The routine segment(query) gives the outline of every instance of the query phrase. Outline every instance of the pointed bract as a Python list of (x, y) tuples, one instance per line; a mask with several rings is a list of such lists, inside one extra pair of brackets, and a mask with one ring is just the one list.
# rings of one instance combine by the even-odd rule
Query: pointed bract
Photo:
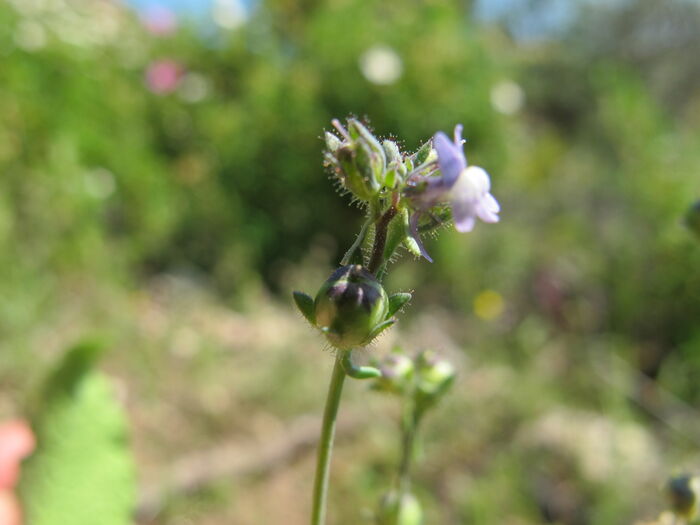
[(307, 320), (310, 324), (315, 325), (314, 302), (313, 298), (306, 294), (302, 292), (298, 291), (293, 291), (293, 298), (297, 307), (301, 313)]

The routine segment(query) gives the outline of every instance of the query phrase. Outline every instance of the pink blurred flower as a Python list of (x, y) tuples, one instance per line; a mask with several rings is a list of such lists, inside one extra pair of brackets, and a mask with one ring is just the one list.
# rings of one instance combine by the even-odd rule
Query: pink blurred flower
[(148, 8), (141, 14), (141, 20), (147, 31), (156, 36), (164, 36), (173, 33), (177, 27), (177, 19), (173, 11), (162, 5), (156, 5)]
[(31, 454), (35, 446), (35, 439), (27, 423), (19, 420), (15, 420), (0, 425), (0, 490), (4, 490), (13, 488), (17, 481), (19, 476), (19, 468), (21, 460)]
[(183, 75), (183, 68), (179, 63), (173, 60), (160, 60), (151, 63), (148, 67), (145, 76), (146, 84), (151, 91), (156, 94), (166, 94), (175, 90), (178, 86)]
[(11, 491), (0, 491), (0, 522), (4, 525), (22, 525), (22, 514), (19, 502), (17, 496)]
[(22, 521), (21, 509), (17, 497), (12, 490), (18, 481), (21, 461), (35, 449), (35, 438), (27, 423), (16, 419), (0, 425), (0, 523), (4, 525), (21, 525)]

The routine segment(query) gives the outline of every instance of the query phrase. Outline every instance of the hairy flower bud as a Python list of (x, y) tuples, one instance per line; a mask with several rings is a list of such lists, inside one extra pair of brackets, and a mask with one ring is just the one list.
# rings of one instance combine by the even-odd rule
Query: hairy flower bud
[(403, 393), (409, 388), (413, 380), (415, 367), (411, 358), (404, 354), (395, 351), (384, 358), (379, 365), (381, 376), (377, 378), (373, 387), (376, 390), (394, 393)]
[(378, 194), (385, 182), (387, 170), (387, 157), (384, 147), (364, 125), (354, 118), (348, 119), (347, 130), (336, 120), (334, 124), (344, 140), (330, 133), (325, 133), (325, 139), (327, 150), (325, 156), (327, 164), (333, 167), (344, 186), (359, 199), (367, 201), (372, 199)]
[(419, 525), (423, 523), (423, 515), (421, 507), (418, 501), (413, 494), (409, 493), (401, 494), (393, 490), (383, 497), (380, 506), (377, 516), (377, 521), (378, 525)]
[(314, 317), (316, 325), (325, 333), (328, 340), (335, 348), (348, 349), (366, 344), (386, 326), (389, 307), (389, 299), (384, 289), (374, 276), (360, 265), (349, 265), (337, 269), (321, 287), (314, 301)]
[(387, 160), (388, 165), (393, 162), (400, 163), (402, 162), (402, 157), (399, 149), (397, 144), (393, 141), (387, 139), (382, 142), (382, 144)]
[(700, 493), (700, 477), (684, 474), (672, 478), (666, 483), (665, 491), (672, 511), (677, 515), (685, 519), (693, 519), (698, 513), (698, 496)]
[(440, 357), (433, 351), (425, 351), (420, 354), (416, 360), (416, 371), (417, 377), (416, 396), (417, 402), (426, 406), (430, 406), (436, 401), (450, 388), (455, 376), (455, 370), (453, 365), (445, 359)]
[(354, 146), (347, 145), (337, 150), (336, 157), (340, 170), (340, 177), (344, 185), (349, 191), (362, 200), (369, 200), (377, 194), (381, 188), (373, 169), (372, 154), (364, 144), (359, 143)]

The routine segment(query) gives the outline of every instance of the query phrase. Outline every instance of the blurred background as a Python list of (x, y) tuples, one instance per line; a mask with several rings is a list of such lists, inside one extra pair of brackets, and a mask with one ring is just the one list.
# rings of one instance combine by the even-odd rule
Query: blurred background
[[(428, 523), (609, 525), (654, 517), (664, 506), (658, 487), (672, 472), (700, 469), (700, 245), (682, 219), (700, 192), (700, 2), (689, 0), (496, 0), (491, 1), (271, 0), (131, 0), (1, 0), (0, 16), (0, 419), (22, 416), (32, 391), (67, 347), (84, 337), (101, 338), (108, 350), (100, 365), (125, 412), (139, 483), (139, 523), (156, 525), (307, 523), (314, 461), (313, 447), (333, 356), (292, 307), (291, 289), (315, 293), (357, 234), (363, 213), (336, 192), (321, 164), (322, 135), (333, 117), (359, 116), (381, 137), (394, 137), (412, 151), (435, 132), (464, 123), (468, 161), (486, 168), (503, 209), (499, 225), (482, 225), (466, 236), (447, 228), (426, 242), (435, 264), (405, 255), (393, 266), (386, 287), (391, 291), (415, 289), (414, 300), (397, 326), (368, 352), (378, 356), (398, 344), (410, 353), (432, 347), (455, 362), (460, 372), (453, 391), (427, 421), (415, 478)], [(361, 524), (389, 483), (397, 460), (397, 403), (354, 381), (347, 385), (330, 497), (330, 523)]]

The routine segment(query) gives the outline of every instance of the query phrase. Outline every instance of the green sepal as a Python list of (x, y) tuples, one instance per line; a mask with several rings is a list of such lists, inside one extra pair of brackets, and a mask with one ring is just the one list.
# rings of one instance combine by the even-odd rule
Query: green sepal
[(421, 146), (416, 152), (413, 156), (413, 159), (415, 166), (419, 166), (423, 164), (427, 160), (432, 148), (432, 141), (428, 141)]
[(394, 162), (399, 163), (401, 162), (401, 154), (397, 144), (393, 141), (387, 139), (382, 142), (383, 148), (385, 152), (388, 163)]
[(315, 326), (314, 301), (310, 296), (300, 291), (293, 291), (293, 298), (297, 307), (301, 313), (306, 319), (309, 323)]
[(385, 167), (385, 161), (383, 160), (383, 150), (381, 156), (368, 145), (362, 142), (358, 142), (356, 146), (355, 157), (355, 161), (358, 171), (362, 178), (357, 184), (362, 184), (367, 192), (370, 198), (376, 195), (379, 191), (381, 187), (380, 183), (383, 182), (383, 175)]
[(393, 189), (396, 185), (398, 177), (396, 168), (390, 168), (385, 172), (384, 179), (384, 185), (386, 188)]
[(452, 213), (450, 207), (445, 206), (434, 208), (428, 215), (424, 215), (424, 219), (418, 227), (419, 234), (431, 231), (444, 224), (452, 219)]
[(355, 379), (373, 379), (381, 376), (381, 371), (375, 367), (369, 366), (357, 366), (352, 361), (351, 351), (344, 351), (341, 361), (343, 368), (347, 375)]
[(355, 119), (348, 119), (348, 130), (352, 138), (356, 140), (360, 138), (364, 139), (370, 147), (372, 151), (379, 155), (381, 159), (382, 165), (386, 165), (386, 156), (384, 148), (375, 137), (362, 123)]
[(375, 326), (371, 333), (364, 342), (364, 344), (368, 344), (385, 330), (397, 322), (393, 319), (388, 319)]
[(388, 229), (386, 242), (383, 255), (383, 260), (388, 261), (393, 255), (400, 245), (408, 238), (410, 238), (408, 234), (409, 218), (408, 210), (404, 207), (390, 223)]
[(387, 314), (387, 318), (391, 318), (407, 303), (411, 300), (413, 294), (406, 292), (398, 292), (400, 293), (395, 293), (389, 296), (389, 306)]
[(421, 257), (422, 255), (420, 248), (418, 244), (414, 238), (408, 235), (403, 241), (405, 248), (412, 254), (417, 257)]

